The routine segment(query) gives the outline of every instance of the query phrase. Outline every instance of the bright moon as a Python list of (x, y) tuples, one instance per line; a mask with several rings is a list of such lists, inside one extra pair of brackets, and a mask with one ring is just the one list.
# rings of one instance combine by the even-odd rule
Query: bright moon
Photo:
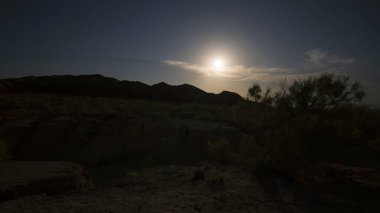
[(223, 60), (219, 59), (215, 59), (212, 63), (212, 66), (215, 71), (221, 71), (224, 66), (224, 64)]

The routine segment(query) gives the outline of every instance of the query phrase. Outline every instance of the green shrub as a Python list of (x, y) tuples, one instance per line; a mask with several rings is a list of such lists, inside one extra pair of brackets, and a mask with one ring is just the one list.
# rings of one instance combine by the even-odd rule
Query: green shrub
[(271, 158), (273, 165), (276, 170), (292, 174), (296, 172), (297, 169), (304, 169), (309, 163), (304, 159), (306, 151), (303, 142), (309, 143), (302, 138), (302, 133), (297, 129), (290, 126), (285, 126), (267, 132), (265, 139), (265, 144), (268, 154)]
[(1, 161), (9, 159), (10, 156), (7, 144), (4, 142), (6, 141), (0, 140), (0, 161)]
[(234, 154), (231, 148), (231, 146), (230, 142), (223, 138), (222, 139), (208, 143), (208, 154), (211, 160), (212, 160), (225, 164), (230, 163), (232, 162), (233, 154)]
[(262, 157), (254, 158), (247, 158), (246, 153), (241, 154), (251, 161), (254, 166), (259, 168), (259, 165), (270, 165), (277, 169), (290, 173), (301, 171), (311, 171), (318, 163), (326, 161), (344, 163), (350, 163), (359, 158), (367, 158), (366, 153), (370, 153), (375, 157), (375, 151), (379, 149), (379, 136), (377, 132), (380, 132), (379, 113), (359, 105), (365, 94), (362, 90), (360, 84), (356, 82), (350, 82), (348, 77), (341, 77), (330, 74), (321, 74), (323, 75), (297, 80), (288, 86), (284, 80), (280, 90), (272, 94), (270, 90), (263, 91), (259, 85), (255, 84), (248, 90), (248, 99), (252, 104), (241, 105), (236, 114), (238, 123), (242, 124), (245, 130), (254, 133), (261, 147)]
[(239, 164), (241, 164), (245, 166), (248, 170), (255, 172), (260, 172), (265, 171), (271, 169), (272, 165), (272, 160), (267, 151), (265, 147), (257, 143), (255, 137), (251, 136), (244, 136), (240, 142), (239, 143), (238, 152), (239, 160)]
[(373, 148), (374, 150), (379, 151), (380, 151), (380, 137), (377, 137), (377, 138), (371, 141), (369, 141), (369, 146)]
[(146, 156), (144, 156), (141, 160), (140, 158), (139, 164), (140, 166), (145, 167), (153, 167), (159, 165), (159, 162), (152, 157), (153, 156), (148, 155)]
[(266, 170), (272, 169), (272, 160), (265, 147), (261, 145), (256, 142), (255, 137), (246, 135), (244, 135), (241, 141), (236, 141), (232, 142), (227, 140), (223, 138), (213, 142), (208, 143), (208, 154), (210, 159), (219, 163), (226, 164), (233, 164), (243, 166), (250, 171), (259, 172)]

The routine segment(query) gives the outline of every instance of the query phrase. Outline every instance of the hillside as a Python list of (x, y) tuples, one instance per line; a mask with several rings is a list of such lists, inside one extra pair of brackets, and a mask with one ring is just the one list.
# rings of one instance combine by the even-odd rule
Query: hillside
[(107, 97), (114, 97), (132, 99), (154, 100), (178, 103), (220, 104), (227, 105), (237, 103), (244, 99), (236, 93), (224, 91), (219, 94), (208, 93), (192, 85), (186, 84), (175, 86), (169, 85), (163, 82), (151, 86), (137, 81), (118, 80), (114, 78), (107, 77), (97, 74), (93, 75), (80, 75), (76, 76), (70, 75), (58, 75), (34, 77), (36, 76), (6, 79), (0, 79), (0, 93), (43, 93), (80, 96)]
[[(31, 209), (52, 212), (228, 212), (236, 210), (240, 212), (379, 212), (380, 180), (379, 112), (354, 105), (336, 108), (297, 111), (296, 104), (289, 108), (282, 105), (267, 105), (261, 102), (243, 101), (233, 104), (234, 98), (242, 100), (239, 95), (229, 92), (210, 94), (188, 84), (172, 86), (162, 82), (151, 86), (138, 82), (122, 81), (97, 75), (80, 76), (57, 76), (29, 77), (0, 80), (0, 167), (0, 209), (4, 212), (27, 212)], [(299, 96), (289, 95), (290, 101), (299, 100)]]

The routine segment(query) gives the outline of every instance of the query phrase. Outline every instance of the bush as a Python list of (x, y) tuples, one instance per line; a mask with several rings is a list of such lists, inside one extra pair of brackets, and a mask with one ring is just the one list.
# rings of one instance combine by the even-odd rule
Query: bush
[[(259, 165), (261, 161), (265, 165), (270, 165), (277, 169), (290, 173), (295, 173), (299, 171), (311, 171), (314, 166), (321, 162), (330, 161), (344, 163), (353, 162), (359, 158), (367, 158), (366, 154), (370, 153), (375, 156), (379, 146), (379, 114), (359, 105), (365, 94), (362, 90), (360, 84), (356, 82), (350, 82), (348, 77), (338, 77), (332, 74), (323, 74), (316, 77), (294, 81), (290, 86), (285, 81), (281, 83), (281, 89), (273, 94), (269, 89), (263, 93), (261, 87), (255, 84), (248, 90), (248, 99), (252, 102), (251, 111), (255, 111), (257, 115), (248, 115), (253, 123), (245, 122), (257, 138), (265, 157), (251, 158), (252, 162)], [(263, 112), (257, 113), (264, 110), (268, 116), (264, 116)]]
[(238, 154), (239, 158), (239, 163), (244, 165), (251, 171), (257, 172), (261, 172), (269, 170), (272, 168), (272, 159), (267, 150), (266, 147), (263, 146), (257, 143), (256, 139), (252, 136), (245, 136), (239, 143), (239, 150)]
[(310, 77), (306, 79), (296, 80), (288, 87), (286, 80), (280, 84), (281, 90), (273, 94), (269, 88), (264, 93), (259, 84), (253, 84), (248, 90), (248, 100), (258, 103), (262, 103), (268, 105), (272, 105), (278, 108), (292, 109), (296, 111), (319, 111), (341, 107), (349, 107), (361, 102), (365, 94), (359, 82), (350, 82), (347, 76), (338, 77), (333, 74), (328, 74), (326, 73), (316, 77)]
[(248, 90), (248, 92), (247, 99), (252, 101), (256, 103), (262, 103), (267, 105), (271, 105), (273, 102), (273, 97), (271, 97), (271, 89), (268, 88), (263, 92), (260, 85), (256, 84), (253, 84)]
[(372, 140), (369, 142), (369, 146), (371, 146), (374, 150), (379, 151), (380, 151), (380, 137), (375, 138), (377, 139)]
[(10, 157), (7, 144), (4, 142), (6, 141), (0, 140), (0, 161), (6, 160), (9, 159), (9, 155)]
[(222, 139), (208, 143), (208, 154), (211, 160), (213, 160), (224, 164), (231, 163), (233, 158), (233, 151), (231, 150), (231, 146), (230, 142), (223, 138)]
[(272, 160), (265, 147), (257, 143), (254, 137), (252, 136), (245, 135), (241, 141), (230, 142), (223, 138), (219, 140), (212, 142), (208, 143), (208, 152), (210, 159), (223, 164), (232, 164), (243, 165), (247, 170), (252, 171), (259, 172), (266, 171), (272, 168)]

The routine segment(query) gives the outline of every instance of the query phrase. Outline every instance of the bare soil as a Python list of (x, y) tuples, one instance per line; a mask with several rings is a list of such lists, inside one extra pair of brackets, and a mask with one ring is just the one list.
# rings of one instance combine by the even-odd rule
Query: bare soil
[(379, 212), (380, 193), (358, 186), (346, 186), (335, 184), (325, 184), (307, 183), (287, 178), (274, 174), (253, 175), (242, 168), (231, 166), (217, 166), (204, 163), (197, 165), (178, 165), (139, 169), (132, 169), (121, 165), (115, 166), (106, 166), (95, 168), (86, 168), (93, 178), (94, 188), (84, 192), (74, 192), (52, 196), (41, 194), (25, 197), (0, 203), (1, 212)]

